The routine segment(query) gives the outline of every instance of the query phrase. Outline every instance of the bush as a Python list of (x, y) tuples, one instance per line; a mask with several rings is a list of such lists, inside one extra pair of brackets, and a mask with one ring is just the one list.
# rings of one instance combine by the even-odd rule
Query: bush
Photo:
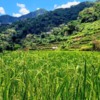
[(83, 51), (91, 51), (92, 49), (92, 47), (90, 46), (82, 46), (80, 50)]
[(15, 44), (14, 46), (14, 50), (16, 50), (22, 47), (18, 44)]
[(100, 40), (96, 40), (94, 41), (93, 42), (93, 50), (100, 51)]

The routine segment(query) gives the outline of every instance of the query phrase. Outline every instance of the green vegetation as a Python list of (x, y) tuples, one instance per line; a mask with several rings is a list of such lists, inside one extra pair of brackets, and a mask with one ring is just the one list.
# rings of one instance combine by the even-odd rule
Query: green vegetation
[(28, 52), (22, 51), (16, 51), (12, 52), (4, 52), (4, 54), (0, 54), (0, 100), (74, 100), (99, 100), (100, 98), (100, 53), (98, 52), (80, 52), (76, 51), (76, 52), (55, 51), (34, 51), (36, 52), (30, 51), (26, 51)]
[(47, 13), (37, 17), (33, 19), (32, 18), (25, 20), (17, 22), (10, 26), (10, 27), (14, 28), (17, 32), (18, 33), (20, 33), (20, 37), (25, 37), (26, 35), (31, 33), (32, 34), (41, 34), (41, 32), (46, 32), (50, 31), (53, 27), (57, 27), (62, 24), (65, 23), (67, 23), (72, 20), (76, 20), (80, 11), (81, 11), (85, 8), (87, 8), (93, 6), (93, 3), (85, 2), (83, 2), (78, 5), (70, 7), (72, 8), (60, 9), (55, 9), (57, 10), (47, 12)]
[(100, 31), (100, 25), (99, 27), (100, 19), (100, 2), (91, 3), (87, 2), (83, 2), (76, 6), (70, 8), (64, 9), (59, 9), (52, 11), (49, 12), (43, 15), (37, 17), (33, 19), (29, 19), (14, 23), (11, 25), (5, 26), (1, 26), (0, 29), (0, 51), (7, 50), (26, 49), (36, 50), (45, 49), (52, 49), (52, 47), (58, 47), (58, 49), (71, 50), (77, 49), (80, 50), (100, 50), (98, 47), (99, 47), (99, 43), (95, 44), (97, 42), (93, 42), (100, 40), (100, 35), (99, 37)]
[(96, 2), (92, 7), (84, 9), (84, 10), (79, 13), (79, 18), (81, 22), (92, 22), (96, 20), (100, 19), (100, 2)]
[[(35, 18), (27, 19), (14, 23), (10, 25), (6, 25), (0, 26), (0, 53), (0, 68), (0, 100), (100, 100), (100, 52), (93, 52), (96, 51), (100, 51), (100, 0), (96, 0), (98, 1), (93, 3), (85, 2), (81, 3), (76, 6), (72, 6), (71, 8), (63, 9), (57, 9), (53, 11), (48, 12), (43, 15), (39, 16)], [(29, 51), (31, 50), (38, 50), (36, 51)]]
[[(100, 39), (100, 25), (99, 27), (100, 20), (97, 20), (97, 21), (85, 23), (83, 23), (75, 25), (75, 30), (71, 33), (73, 34), (67, 37), (67, 41), (64, 41), (65, 46), (66, 44), (66, 48), (71, 49), (87, 50), (92, 50), (96, 50), (96, 49), (94, 49), (94, 42), (97, 43), (94, 41), (99, 41)], [(98, 45), (99, 48), (99, 42), (95, 45)], [(61, 43), (62, 45), (63, 43), (63, 42)], [(98, 50), (100, 49), (97, 49), (97, 51)]]

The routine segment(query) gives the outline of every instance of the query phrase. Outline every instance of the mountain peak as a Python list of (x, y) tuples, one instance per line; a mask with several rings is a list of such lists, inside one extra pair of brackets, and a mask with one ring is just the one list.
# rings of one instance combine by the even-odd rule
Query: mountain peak
[(47, 11), (44, 9), (41, 8), (37, 10), (29, 13), (25, 15), (23, 15), (20, 17), (15, 17), (8, 15), (4, 15), (0, 16), (0, 24), (7, 24), (12, 23), (17, 21), (22, 20), (29, 18), (34, 18), (38, 16), (46, 13)]
[(34, 11), (20, 17), (21, 20), (29, 18), (34, 18), (38, 16), (46, 13), (47, 11), (47, 10), (40, 8), (38, 10)]

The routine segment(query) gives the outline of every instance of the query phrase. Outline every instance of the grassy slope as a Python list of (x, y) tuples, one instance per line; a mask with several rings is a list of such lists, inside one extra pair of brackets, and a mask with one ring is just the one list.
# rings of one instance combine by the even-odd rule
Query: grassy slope
[(75, 35), (73, 35), (69, 37), (69, 41), (72, 43), (71, 46), (76, 47), (78, 47), (80, 49), (87, 47), (88, 48), (92, 46), (93, 45), (91, 45), (94, 40), (100, 40), (100, 20), (96, 21), (92, 23), (84, 23), (80, 25), (80, 32), (79, 32)]
[(72, 45), (76, 45), (75, 44), (79, 46), (79, 48), (82, 48), (84, 46), (91, 46), (92, 42), (95, 40), (100, 40), (100, 20), (92, 23), (84, 23), (80, 25), (80, 29), (81, 29), (83, 30), (77, 33), (77, 34), (70, 37), (71, 41), (72, 41)]
[(67, 41), (62, 42), (58, 43), (59, 47), (64, 44), (68, 50), (71, 49), (69, 50), (73, 49), (71, 50), (78, 49), (78, 50), (91, 49), (92, 47), (92, 45), (93, 41), (98, 40), (100, 40), (100, 20), (97, 21), (89, 23), (81, 23), (79, 27), (79, 31), (76, 33), (69, 36), (68, 35)]

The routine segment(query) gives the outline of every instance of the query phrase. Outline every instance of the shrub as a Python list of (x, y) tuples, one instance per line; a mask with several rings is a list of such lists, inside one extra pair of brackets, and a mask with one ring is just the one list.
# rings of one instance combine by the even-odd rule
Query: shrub
[(90, 46), (82, 46), (80, 50), (83, 51), (91, 51), (92, 49), (92, 47)]
[(16, 50), (22, 47), (18, 44), (15, 44), (14, 46), (14, 50)]
[(93, 50), (100, 51), (100, 40), (96, 40), (94, 41), (93, 42)]

